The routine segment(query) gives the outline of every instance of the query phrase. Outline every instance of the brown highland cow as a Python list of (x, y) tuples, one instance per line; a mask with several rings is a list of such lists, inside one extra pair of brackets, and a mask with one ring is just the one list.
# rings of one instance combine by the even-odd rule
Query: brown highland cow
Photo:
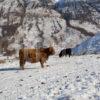
[(55, 51), (53, 47), (49, 47), (47, 48), (41, 48), (37, 49), (29, 48), (23, 48), (19, 50), (19, 58), (20, 62), (19, 60), (20, 66), (20, 68), (24, 70), (24, 66), (26, 61), (28, 61), (32, 63), (40, 62), (42, 68), (45, 66), (43, 65), (49, 57), (50, 55), (54, 55), (55, 53)]

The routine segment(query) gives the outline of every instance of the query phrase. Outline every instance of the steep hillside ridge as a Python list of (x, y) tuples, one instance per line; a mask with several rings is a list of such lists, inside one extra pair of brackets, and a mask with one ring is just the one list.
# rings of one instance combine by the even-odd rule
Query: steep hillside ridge
[[(30, 48), (33, 47), (38, 48), (43, 47), (47, 47), (53, 45), (55, 48), (57, 50), (62, 48), (73, 47), (77, 44), (81, 43), (82, 41), (87, 39), (90, 36), (86, 36), (79, 31), (74, 29), (72, 28), (74, 27), (69, 27), (66, 25), (66, 21), (58, 11), (54, 8), (55, 2), (51, 0), (50, 1), (44, 0), (3, 0), (0, 3), (0, 22), (1, 20), (0, 27), (0, 52), (6, 52), (6, 56), (8, 52), (16, 53), (13, 51), (17, 51), (16, 52), (21, 48), (26, 47)], [(5, 41), (7, 42), (4, 42)]]
[[(2, 0), (4, 1), (0, 2), (0, 11), (1, 13), (0, 18), (1, 22), (0, 27), (1, 32), (0, 33), (0, 38), (2, 38), (1, 43), (1, 53), (4, 49), (5, 52), (9, 48), (17, 49), (23, 47), (21, 46), (28, 47), (35, 47), (44, 46), (44, 45), (46, 42), (49, 47), (51, 41), (58, 43), (58, 40), (56, 35), (59, 34), (66, 33), (64, 32), (66, 29), (65, 22), (64, 20), (60, 18), (60, 14), (53, 10), (47, 9), (42, 3), (42, 1), (36, 0), (27, 0), (29, 1), (21, 0), (13, 0), (7, 1), (9, 0)], [(6, 48), (3, 44), (2, 41), (4, 41), (4, 40), (8, 42), (5, 42)], [(13, 38), (13, 40), (15, 41), (11, 42)], [(52, 37), (52, 41), (51, 39)]]

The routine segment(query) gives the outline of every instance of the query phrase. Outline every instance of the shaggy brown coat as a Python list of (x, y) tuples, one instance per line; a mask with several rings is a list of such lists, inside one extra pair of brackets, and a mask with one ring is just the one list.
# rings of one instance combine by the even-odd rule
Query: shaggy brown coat
[(42, 69), (44, 67), (43, 63), (44, 65), (44, 61), (45, 63), (46, 61), (50, 55), (54, 55), (55, 53), (55, 51), (53, 47), (47, 47), (49, 48), (44, 48), (34, 49), (30, 48), (30, 49), (25, 48), (27, 49), (24, 48), (19, 50), (19, 58), (20, 62), (19, 60), (20, 66), (21, 67), (19, 68), (24, 69), (25, 62), (28, 61), (32, 63), (40, 62)]

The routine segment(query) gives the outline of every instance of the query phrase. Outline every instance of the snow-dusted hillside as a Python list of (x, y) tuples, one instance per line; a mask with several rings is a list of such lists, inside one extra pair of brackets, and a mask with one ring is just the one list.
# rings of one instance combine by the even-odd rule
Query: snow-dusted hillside
[[(11, 58), (9, 58), (13, 60), (6, 60), (6, 63), (2, 64), (0, 64), (0, 100), (100, 100), (100, 55), (89, 55), (85, 56), (76, 56), (59, 58), (58, 56), (51, 56), (47, 62), (47, 64), (50, 66), (43, 68), (41, 68), (39, 63), (34, 64), (26, 63), (25, 67), (26, 69), (22, 71), (23, 70), (19, 70), (19, 65), (18, 60), (16, 60)], [(6, 59), (1, 57), (0, 59)]]
[(89, 32), (93, 32), (95, 34), (99, 32), (100, 32), (100, 28), (95, 25), (92, 24), (88, 22), (80, 23), (80, 21), (78, 20), (71, 20), (71, 24), (74, 26), (80, 27), (85, 29)]
[(97, 34), (91, 38), (88, 39), (80, 44), (73, 48), (72, 49), (73, 54), (76, 55), (89, 54), (99, 54), (100, 52), (100, 33)]
[[(61, 14), (54, 9), (53, 10), (51, 5), (54, 5), (55, 3), (51, 1), (47, 4), (52, 8), (50, 9), (44, 5), (42, 4), (47, 3), (40, 0), (8, 0), (4, 0), (0, 2), (0, 13), (1, 11), (0, 19), (1, 23), (0, 24), (0, 51), (2, 54), (2, 51), (6, 52), (10, 50), (14, 51), (14, 50), (18, 52), (19, 49), (23, 47), (31, 47), (50, 46), (50, 44), (55, 43), (58, 48), (62, 48), (73, 47), (77, 44), (78, 44), (84, 40), (85, 40), (89, 37), (87, 36), (76, 30), (66, 26), (66, 22), (65, 19), (63, 19)], [(88, 28), (88, 25), (87, 26)]]

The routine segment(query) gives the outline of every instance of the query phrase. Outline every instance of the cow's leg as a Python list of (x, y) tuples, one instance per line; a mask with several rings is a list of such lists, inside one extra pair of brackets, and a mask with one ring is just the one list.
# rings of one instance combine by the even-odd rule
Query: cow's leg
[(24, 70), (25, 60), (24, 59), (20, 59), (20, 69), (23, 70)]
[(46, 58), (41, 58), (40, 63), (42, 68), (44, 68), (44, 62), (46, 62)]
[(69, 56), (70, 58), (70, 53)]
[(43, 62), (40, 61), (41, 67), (44, 68)]
[(71, 50), (69, 53), (69, 58), (71, 55)]
[(59, 57), (61, 57), (63, 53), (62, 54), (62, 50), (59, 54)]

